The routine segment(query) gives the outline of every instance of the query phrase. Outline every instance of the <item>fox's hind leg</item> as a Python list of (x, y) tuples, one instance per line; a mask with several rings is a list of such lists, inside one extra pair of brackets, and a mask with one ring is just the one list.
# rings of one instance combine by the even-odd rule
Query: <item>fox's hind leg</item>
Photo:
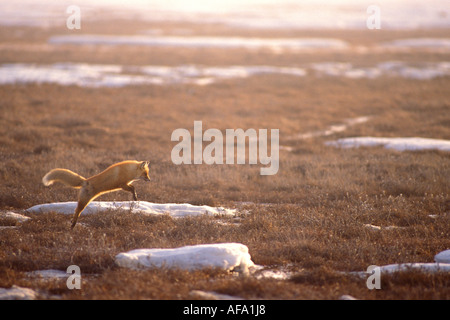
[(73, 229), (74, 228), (81, 213), (85, 208), (89, 202), (90, 201), (79, 201), (77, 207), (73, 216), (72, 221), (71, 229)]
[(89, 195), (86, 189), (82, 188), (80, 192), (79, 197), (78, 204), (73, 216), (72, 221), (71, 229), (73, 229), (74, 228), (81, 213), (85, 208), (93, 199), (95, 197), (89, 196)]

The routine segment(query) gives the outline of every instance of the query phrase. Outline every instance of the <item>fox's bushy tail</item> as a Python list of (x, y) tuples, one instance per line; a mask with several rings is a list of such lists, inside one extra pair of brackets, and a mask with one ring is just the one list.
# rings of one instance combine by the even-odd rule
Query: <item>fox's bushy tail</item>
[(68, 186), (75, 188), (81, 188), (83, 183), (87, 179), (67, 169), (61, 169), (57, 168), (50, 171), (42, 178), (42, 181), (45, 186), (49, 186), (55, 182), (60, 182)]

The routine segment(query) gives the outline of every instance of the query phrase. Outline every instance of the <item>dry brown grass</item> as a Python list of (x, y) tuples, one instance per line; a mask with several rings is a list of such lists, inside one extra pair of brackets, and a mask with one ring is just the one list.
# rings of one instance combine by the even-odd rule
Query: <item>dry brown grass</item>
[[(0, 230), (0, 287), (9, 287), (14, 284), (37, 289), (41, 298), (86, 299), (190, 299), (191, 290), (212, 291), (252, 299), (335, 299), (346, 293), (364, 299), (450, 299), (450, 279), (448, 274), (425, 275), (411, 272), (382, 278), (382, 290), (367, 290), (365, 281), (339, 272), (363, 271), (370, 265), (410, 262), (431, 262), (435, 254), (450, 247), (449, 194), (450, 156), (443, 152), (395, 152), (381, 148), (344, 150), (325, 146), (324, 141), (349, 136), (418, 136), (450, 140), (448, 78), (420, 81), (395, 78), (364, 80), (266, 75), (246, 79), (225, 81), (205, 87), (182, 85), (92, 89), (51, 85), (9, 85), (0, 87), (0, 210), (20, 212), (39, 203), (76, 200), (76, 191), (56, 186), (45, 188), (41, 183), (42, 176), (53, 167), (66, 167), (84, 176), (93, 175), (115, 162), (127, 159), (151, 160), (153, 183), (136, 185), (138, 197), (145, 201), (220, 205), (248, 210), (239, 223), (223, 218), (228, 224), (217, 224), (217, 218), (205, 217), (174, 219), (167, 217), (151, 217), (119, 211), (81, 216), (79, 226), (69, 232), (70, 217), (58, 213), (40, 214), (25, 213), (33, 219), (20, 224), (10, 220), (1, 220), (0, 225), (18, 225), (14, 228)], [(34, 52), (3, 48), (0, 55), (7, 62), (44, 62), (79, 61), (101, 63), (152, 64), (276, 64), (286, 66), (312, 61), (381, 61), (405, 58), (406, 54), (373, 55), (297, 54), (275, 55), (271, 53), (188, 49), (177, 52), (167, 49), (129, 48), (74, 48), (62, 46), (53, 51)], [(292, 153), (280, 149), (280, 170), (276, 176), (259, 176), (259, 166), (239, 165), (208, 166), (204, 165), (174, 166), (170, 159), (172, 131), (178, 128), (193, 130), (193, 120), (202, 120), (204, 128), (280, 128), (280, 144), (293, 147)], [(177, 247), (196, 243), (240, 242), (248, 246), (253, 261), (268, 268), (288, 268), (294, 275), (291, 280), (244, 278), (213, 270), (190, 272), (178, 270), (129, 271), (118, 268), (114, 263), (114, 255), (135, 248)], [(82, 290), (68, 290), (64, 281), (39, 281), (26, 275), (30, 271), (46, 269), (66, 270), (71, 263), (80, 266), (83, 277)], [(307, 140), (290, 140), (285, 137), (320, 130), (357, 116), (371, 116), (370, 121), (329, 137), (319, 137)], [(329, 36), (345, 38), (349, 41), (369, 43), (410, 35), (380, 33), (370, 41), (359, 33), (334, 32)], [(61, 30), (29, 30), (24, 31), (29, 41), (39, 44), (51, 34), (59, 34)], [(406, 58), (416, 61), (442, 61), (449, 57), (423, 52)], [(130, 200), (127, 192), (103, 195), (99, 200)], [(26, 43), (2, 29), (1, 36), (7, 43)], [(365, 224), (402, 227), (395, 229), (371, 230)], [(230, 32), (217, 27), (216, 34)], [(422, 35), (436, 35), (436, 30)]]

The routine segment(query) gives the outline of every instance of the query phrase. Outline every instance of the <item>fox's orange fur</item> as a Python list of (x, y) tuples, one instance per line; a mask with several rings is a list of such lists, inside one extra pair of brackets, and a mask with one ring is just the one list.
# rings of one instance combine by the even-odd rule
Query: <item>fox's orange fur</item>
[(133, 199), (138, 200), (134, 186), (130, 184), (136, 180), (142, 179), (146, 181), (150, 181), (149, 172), (149, 162), (145, 161), (139, 161), (129, 160), (114, 164), (102, 172), (87, 179), (69, 170), (57, 168), (50, 171), (43, 177), (42, 181), (45, 186), (49, 186), (55, 182), (60, 182), (66, 185), (74, 188), (81, 189), (78, 198), (78, 204), (72, 220), (72, 230), (76, 224), (77, 220), (81, 213), (90, 202), (102, 194), (114, 191), (121, 190), (127, 191), (133, 193)]

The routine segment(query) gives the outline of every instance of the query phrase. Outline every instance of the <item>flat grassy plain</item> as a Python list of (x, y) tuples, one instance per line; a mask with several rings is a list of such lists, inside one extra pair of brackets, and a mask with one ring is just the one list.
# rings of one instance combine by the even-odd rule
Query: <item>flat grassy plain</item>
[[(319, 77), (309, 74), (303, 77), (284, 75), (264, 75), (224, 80), (205, 86), (183, 84), (130, 86), (115, 88), (95, 88), (49, 84), (0, 85), (0, 210), (17, 212), (33, 218), (23, 223), (0, 218), (1, 226), (17, 226), (0, 230), (0, 288), (16, 285), (38, 290), (40, 299), (193, 299), (192, 290), (210, 291), (248, 299), (337, 299), (344, 294), (360, 299), (450, 299), (450, 275), (409, 272), (382, 276), (381, 290), (367, 290), (366, 279), (353, 276), (348, 272), (366, 270), (368, 266), (410, 262), (433, 262), (434, 254), (450, 248), (450, 154), (437, 151), (400, 152), (381, 148), (342, 149), (324, 145), (326, 141), (355, 136), (450, 138), (450, 77), (421, 80), (385, 76), (374, 79), (351, 79), (339, 77)], [(49, 36), (69, 33), (63, 28), (2, 27), (0, 31), (0, 62), (5, 63), (27, 63), (46, 64), (65, 62), (134, 65), (258, 65), (297, 66), (313, 62), (336, 61), (362, 65), (386, 61), (429, 62), (448, 61), (449, 53), (423, 50), (379, 52), (370, 48), (380, 42), (413, 37), (445, 37), (447, 32), (440, 30), (404, 31), (279, 31), (266, 32), (231, 29), (218, 25), (205, 26), (117, 22), (117, 27), (96, 23), (84, 25), (80, 33), (131, 34), (156, 27), (165, 34), (173, 34), (184, 28), (197, 35), (265, 37), (323, 37), (338, 38), (367, 49), (341, 52), (279, 52), (240, 49), (51, 45), (47, 43)], [(77, 191), (60, 186), (43, 187), (41, 180), (45, 173), (55, 167), (68, 168), (86, 177), (98, 173), (113, 163), (127, 159), (150, 160), (152, 183), (135, 183), (138, 199), (158, 203), (186, 203), (239, 208), (239, 219), (220, 217), (196, 217), (188, 218), (152, 217), (120, 211), (81, 216), (78, 225), (71, 232), (69, 216), (56, 213), (40, 214), (26, 213), (26, 209), (36, 204), (77, 200)], [(280, 170), (275, 176), (260, 176), (259, 165), (174, 165), (171, 160), (173, 130), (184, 127), (192, 132), (195, 119), (203, 121), (203, 129), (254, 128), (280, 129), (280, 157)], [(120, 268), (114, 264), (115, 254), (137, 248), (165, 248), (219, 242), (239, 242), (247, 245), (253, 261), (267, 269), (290, 272), (290, 279), (242, 277), (216, 270), (187, 271), (163, 269), (136, 271)], [(30, 277), (27, 272), (48, 269), (66, 270), (73, 263), (82, 270), (82, 290), (68, 290), (65, 280), (46, 281)], [(328, 136), (318, 136), (307, 139), (291, 139), (296, 135), (323, 130), (362, 115), (369, 120)], [(101, 196), (98, 200), (131, 200), (128, 192), (117, 192)], [(381, 226), (381, 230), (370, 229), (367, 224)]]

